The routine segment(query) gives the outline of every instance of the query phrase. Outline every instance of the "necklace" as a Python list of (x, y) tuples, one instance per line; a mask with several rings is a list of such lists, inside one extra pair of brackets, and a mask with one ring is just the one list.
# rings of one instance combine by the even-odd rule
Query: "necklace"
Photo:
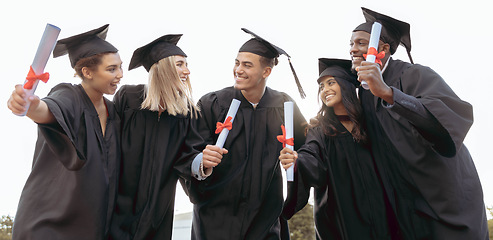
[(336, 115), (337, 119), (341, 122), (346, 121), (351, 121), (348, 115)]

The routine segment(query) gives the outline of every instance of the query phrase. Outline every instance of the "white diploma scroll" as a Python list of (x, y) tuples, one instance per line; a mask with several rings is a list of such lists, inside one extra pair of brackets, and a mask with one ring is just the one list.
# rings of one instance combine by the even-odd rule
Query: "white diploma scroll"
[[(378, 47), (381, 31), (382, 26), (380, 23), (376, 22), (374, 22), (372, 26), (369, 44), (369, 49), (373, 47), (374, 48), (378, 51)], [(367, 54), (366, 59), (366, 61), (374, 63), (376, 59), (376, 55), (371, 54)], [(369, 88), (368, 84), (364, 81), (362, 81), (361, 84), (364, 89), (368, 90)]]
[[(293, 115), (294, 103), (289, 101), (288, 102), (284, 102), (284, 115), (285, 129), (286, 135), (285, 139), (287, 139), (294, 138)], [(294, 181), (294, 165), (291, 166), (291, 167), (287, 169), (286, 175), (287, 181)], [(292, 150), (294, 150), (294, 146), (287, 144), (286, 143), (286, 147)]]
[[(236, 100), (238, 99), (233, 99), (231, 103), (226, 117), (224, 121), (230, 117), (232, 117), (230, 121), (232, 124), (234, 119), (241, 102), (242, 101)], [(223, 148), (224, 144), (229, 133), (229, 130), (225, 128), (223, 128), (219, 135), (215, 145), (221, 148)]]
[[(39, 75), (44, 73), (44, 69), (51, 54), (54, 48), (59, 34), (61, 29), (51, 24), (47, 24), (38, 47), (37, 51), (31, 66), (35, 74)], [(35, 91), (39, 81), (40, 80), (36, 80), (33, 85), (31, 89), (24, 89), (26, 96), (26, 100), (33, 95)], [(26, 111), (18, 116), (25, 116), (29, 107), (30, 103), (31, 102), (27, 101)], [(28, 81), (26, 79), (25, 83)]]

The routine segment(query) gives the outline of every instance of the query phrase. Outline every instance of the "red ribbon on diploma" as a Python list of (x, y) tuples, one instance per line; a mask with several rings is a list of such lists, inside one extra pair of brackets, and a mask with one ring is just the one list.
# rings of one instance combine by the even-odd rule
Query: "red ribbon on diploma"
[(227, 117), (227, 118), (224, 123), (218, 122), (217, 121), (215, 134), (217, 134), (221, 133), (221, 131), (225, 128), (229, 130), (233, 129), (232, 128), (232, 122), (231, 124), (232, 117), (231, 116)]
[(367, 54), (363, 54), (363, 55), (366, 60), (367, 56), (368, 55), (372, 55), (376, 56), (375, 64), (376, 63), (382, 65), (381, 58), (382, 60), (385, 56), (385, 52), (383, 51), (382, 50), (379, 54), (377, 51), (374, 47), (370, 47), (368, 50)]
[(281, 125), (283, 135), (278, 135), (277, 138), (279, 142), (283, 143), (283, 148), (286, 147), (286, 144), (292, 146), (294, 146), (294, 138), (292, 138), (286, 139), (286, 133), (284, 125)]
[(32, 89), (33, 86), (36, 81), (36, 80), (40, 80), (46, 83), (48, 81), (49, 77), (49, 73), (43, 73), (39, 75), (36, 75), (31, 65), (30, 68), (30, 69), (28, 74), (26, 78), (27, 82), (23, 85), (24, 89)]

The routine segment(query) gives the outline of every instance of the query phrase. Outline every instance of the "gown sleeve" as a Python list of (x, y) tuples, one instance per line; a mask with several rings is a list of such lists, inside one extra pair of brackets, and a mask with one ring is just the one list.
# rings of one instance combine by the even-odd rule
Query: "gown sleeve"
[(215, 125), (217, 121), (216, 116), (218, 116), (217, 112), (220, 111), (219, 106), (218, 100), (216, 94), (212, 93), (208, 93), (210, 94), (205, 95), (198, 101), (197, 106), (201, 110), (199, 118), (194, 121), (194, 126), (198, 133), (203, 139), (207, 144), (213, 145), (214, 141), (213, 137), (215, 136)]
[(54, 155), (68, 170), (80, 170), (84, 165), (86, 160), (85, 151), (87, 150), (86, 141), (86, 127), (83, 118), (83, 102), (79, 99), (80, 94), (72, 84), (59, 84), (51, 90), (47, 97), (43, 98), (49, 109), (56, 119), (56, 123), (50, 124), (39, 124), (39, 130), (53, 152), (58, 153)]
[(184, 142), (180, 148), (179, 153), (175, 162), (174, 167), (175, 170), (179, 176), (187, 181), (191, 180), (192, 176), (191, 166), (193, 160), (196, 156), (202, 152), (206, 145), (204, 141), (195, 128), (193, 124), (194, 119), (189, 117), (190, 120), (188, 125), (188, 129), (184, 129), (184, 133), (186, 133), (186, 137)]
[(390, 111), (403, 117), (416, 127), (420, 135), (433, 144), (436, 151), (443, 156), (448, 157), (454, 156), (462, 144), (467, 133), (473, 122), (473, 117), (472, 106), (468, 103), (460, 99), (439, 75), (430, 68), (419, 65), (413, 65), (404, 71), (400, 79), (401, 89), (394, 89), (397, 97), (397, 107), (392, 107)]
[(295, 165), (295, 177), (293, 182), (288, 182), (288, 195), (284, 204), (283, 215), (284, 218), (289, 219), (297, 212), (304, 208), (308, 201), (310, 194), (310, 189), (313, 187), (317, 188), (327, 186), (328, 183), (326, 174), (328, 168), (324, 161), (325, 143), (325, 138), (321, 129), (317, 127), (308, 130), (305, 144), (297, 151), (298, 154), (298, 158)]
[[(215, 112), (220, 111), (218, 104), (216, 93), (209, 93), (200, 98), (196, 106), (201, 110), (198, 118), (190, 120), (192, 123), (190, 131), (193, 136), (189, 141), (196, 142), (200, 139), (202, 146), (198, 148), (205, 148), (206, 144), (214, 145), (215, 125), (217, 121)], [(188, 170), (190, 174), (186, 173), (187, 176), (180, 177), (180, 182), (185, 192), (189, 196), (191, 203), (196, 203), (200, 202), (202, 190), (202, 186), (196, 178), (192, 176), (191, 167), (192, 157)]]

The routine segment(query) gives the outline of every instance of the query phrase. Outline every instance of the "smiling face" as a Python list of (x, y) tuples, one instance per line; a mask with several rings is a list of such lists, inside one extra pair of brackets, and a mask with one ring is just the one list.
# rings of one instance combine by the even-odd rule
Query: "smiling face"
[(333, 76), (323, 76), (320, 80), (319, 87), (320, 95), (319, 93), (320, 98), (324, 104), (328, 107), (333, 107), (335, 115), (346, 115), (347, 112), (342, 102), (342, 95), (340, 87), (336, 80)]
[[(352, 33), (350, 41), (350, 54), (352, 62), (352, 70), (361, 65), (361, 62), (366, 61), (362, 54), (366, 54), (368, 50), (370, 37), (370, 33), (363, 31), (356, 31)], [(380, 40), (378, 47), (378, 52), (385, 51), (385, 56), (381, 60), (384, 64), (391, 55), (390, 50), (390, 45)]]
[(355, 31), (354, 33), (353, 31), (350, 41), (350, 52), (352, 63), (352, 67), (353, 71), (357, 66), (360, 66), (362, 61), (366, 61), (362, 54), (366, 54), (368, 50), (369, 42), (370, 38), (370, 34), (366, 32), (362, 31)]
[(100, 92), (102, 94), (107, 94), (111, 95), (115, 93), (121, 78), (123, 77), (122, 62), (118, 53), (109, 53), (103, 55), (101, 59), (101, 63), (93, 70), (87, 68), (83, 68), (82, 70), (86, 79), (85, 83), (96, 92)]
[(234, 74), (235, 83), (234, 85), (235, 89), (246, 91), (263, 91), (265, 87), (266, 78), (268, 77), (271, 71), (271, 67), (266, 66), (262, 66), (260, 60), (261, 56), (253, 53), (247, 52), (239, 52), (235, 61), (235, 65), (233, 70)]
[(181, 82), (186, 82), (190, 73), (189, 69), (188, 68), (188, 64), (185, 56), (175, 55), (174, 57), (175, 61), (175, 65), (179, 78), (183, 81)]

